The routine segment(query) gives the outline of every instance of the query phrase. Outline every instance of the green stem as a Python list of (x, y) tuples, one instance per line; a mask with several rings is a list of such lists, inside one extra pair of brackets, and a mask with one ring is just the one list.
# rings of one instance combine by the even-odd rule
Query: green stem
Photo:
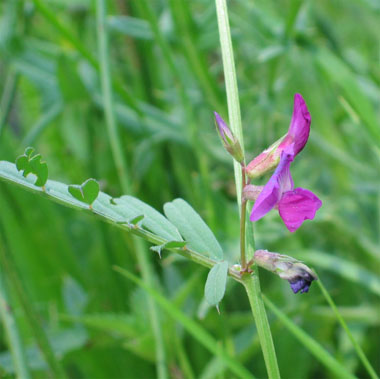
[[(239, 98), (234, 59), (227, 9), (226, 0), (215, 0), (216, 4), (217, 15), (221, 48), (224, 72), (229, 119), (229, 124), (233, 133), (238, 140), (244, 153), (244, 147)], [(240, 206), (241, 198), (242, 178), (240, 164), (234, 160), (234, 165), (235, 181), (238, 199), (238, 203)]]
[(270, 329), (262, 297), (257, 267), (256, 266), (254, 275), (245, 274), (242, 278), (243, 284), (246, 290), (252, 311), (255, 321), (266, 366), (267, 372), (269, 378), (280, 378), (280, 373), (278, 368), (277, 361)]
[(320, 279), (315, 283), (317, 283), (323, 295), (335, 314), (338, 320), (342, 326), (350, 340), (357, 354), (363, 365), (366, 369), (369, 375), (373, 379), (378, 379), (379, 377), (368, 360), (362, 349), (355, 339), (347, 325), (345, 321), (339, 312), (333, 300), (326, 289), (322, 283)]
[[(131, 181), (128, 174), (127, 167), (124, 159), (116, 124), (113, 106), (110, 69), (108, 57), (109, 55), (105, 18), (106, 12), (104, 0), (97, 0), (97, 23), (100, 66), (100, 71), (107, 130), (112, 152), (122, 189), (124, 193), (132, 193)], [(161, 327), (157, 307), (152, 298), (148, 296), (147, 300), (148, 310), (156, 345), (156, 358), (157, 374), (159, 379), (164, 379), (168, 377), (166, 365), (166, 359), (165, 346)], [(136, 255), (144, 282), (149, 286), (154, 287), (154, 275), (143, 241), (137, 238), (133, 238), (133, 243), (136, 250)]]
[[(31, 377), (29, 371), (26, 358), (22, 340), (21, 339), (8, 297), (4, 272), (0, 265), (0, 314), (8, 340), (10, 353), (11, 353), (13, 363), (16, 375), (19, 378), (23, 378), (27, 379)], [(4, 249), (1, 245), (0, 249)]]
[(243, 165), (242, 165), (241, 169), (242, 175), (242, 181), (241, 196), (242, 202), (241, 200), (240, 221), (240, 248), (241, 264), (241, 268), (243, 272), (247, 269), (247, 264), (245, 248), (246, 244), (246, 206), (247, 202), (248, 201), (243, 198), (243, 191), (246, 184), (246, 180), (245, 169)]
[[(244, 142), (242, 128), (239, 98), (236, 74), (231, 37), (228, 16), (226, 0), (215, 0), (223, 62), (229, 117), (229, 121), (232, 131), (239, 141), (244, 153)], [(258, 332), (259, 337), (269, 378), (280, 378), (277, 360), (269, 324), (266, 313), (261, 293), (257, 267), (254, 267), (253, 276), (247, 273), (242, 275), (242, 281), (247, 293)], [(243, 198), (242, 194), (245, 183), (245, 174), (238, 162), (234, 162), (234, 168), (238, 201), (240, 206), (241, 228), (241, 248), (242, 270), (246, 269), (246, 259), (252, 259), (254, 252), (254, 242), (253, 227), (248, 228), (249, 231), (247, 241), (245, 241), (245, 232), (247, 228), (245, 220), (246, 216), (246, 203)], [(248, 255), (245, 251), (245, 244), (247, 244), (248, 250)]]

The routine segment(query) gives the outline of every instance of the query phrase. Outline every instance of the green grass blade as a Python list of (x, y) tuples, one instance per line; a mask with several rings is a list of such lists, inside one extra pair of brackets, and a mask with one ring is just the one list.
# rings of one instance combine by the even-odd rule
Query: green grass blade
[[(9, 302), (4, 273), (0, 266), (0, 314), (6, 334), (8, 339), (9, 349), (11, 353), (15, 371), (18, 377), (27, 379), (31, 377), (29, 371), (24, 348), (13, 312), (12, 313), (12, 308)], [(0, 249), (4, 249), (3, 248), (0, 244)]]
[[(40, 0), (33, 0), (33, 2), (36, 7), (47, 20), (57, 29), (68, 42), (72, 44), (79, 53), (98, 71), (100, 70), (100, 66), (96, 59), (87, 49), (81, 42), (78, 38), (75, 37), (67, 27), (63, 25), (55, 14)], [(113, 82), (113, 86), (118, 93), (122, 96), (123, 100), (135, 110), (140, 113), (139, 108), (134, 98), (117, 82)]]
[(31, 302), (23, 286), (16, 270), (4, 244), (4, 239), (1, 237), (0, 242), (4, 247), (0, 251), (0, 257), (1, 263), (9, 275), (9, 281), (17, 294), (18, 298), (23, 309), (24, 314), (33, 333), (39, 347), (54, 377), (58, 379), (67, 377), (60, 363), (57, 359), (50, 343)]
[(326, 289), (323, 284), (320, 279), (317, 282), (316, 282), (325, 298), (328, 303), (335, 314), (339, 322), (345, 331), (351, 342), (357, 354), (363, 365), (366, 369), (369, 375), (373, 379), (377, 379), (379, 378), (372, 366), (368, 360), (361, 347), (355, 339), (342, 316), (336, 306), (333, 300)]
[(325, 366), (336, 376), (334, 377), (342, 378), (353, 379), (356, 377), (348, 372), (344, 366), (339, 362), (329, 353), (316, 341), (304, 331), (289, 318), (267, 298), (264, 295), (264, 302), (269, 308), (280, 320), (289, 331)]
[[(127, 193), (131, 193), (131, 183), (124, 158), (125, 153), (123, 154), (119, 137), (113, 108), (111, 82), (109, 63), (109, 49), (108, 51), (105, 0), (97, 0), (96, 4), (97, 14), (97, 22), (100, 64), (100, 70), (104, 105), (108, 135), (116, 167), (123, 191)], [(147, 299), (150, 319), (156, 344), (157, 372), (159, 379), (163, 379), (167, 378), (166, 358), (165, 347), (157, 309), (153, 301), (149, 298)], [(137, 258), (142, 271), (143, 281), (149, 285), (153, 285), (154, 281), (153, 271), (143, 241), (133, 237), (133, 242), (135, 246)]]
[(219, 349), (217, 341), (193, 320), (187, 316), (153, 288), (148, 286), (138, 278), (129, 272), (119, 267), (115, 267), (115, 270), (119, 272), (124, 276), (146, 290), (154, 299), (170, 316), (183, 325), (186, 330), (213, 354), (219, 356), (231, 370), (233, 372), (239, 377), (244, 378), (253, 378), (252, 374), (244, 367), (230, 356), (223, 350)]

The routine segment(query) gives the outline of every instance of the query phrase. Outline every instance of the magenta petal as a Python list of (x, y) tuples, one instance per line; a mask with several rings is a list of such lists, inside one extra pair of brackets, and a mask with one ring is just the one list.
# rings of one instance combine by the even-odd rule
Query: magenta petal
[(295, 189), (284, 193), (278, 205), (279, 213), (289, 231), (293, 232), (300, 227), (304, 220), (308, 219), (312, 220), (314, 217), (317, 210), (321, 207), (322, 203), (318, 197), (310, 191), (302, 188), (297, 188)]
[(290, 154), (285, 152), (282, 153), (280, 162), (272, 176), (265, 186), (254, 204), (250, 217), (250, 221), (256, 221), (260, 219), (278, 204), (284, 192), (292, 190), (294, 186), (293, 183), (289, 168), (290, 164), (293, 159), (292, 150)]
[(303, 149), (308, 139), (310, 131), (311, 117), (305, 102), (303, 98), (300, 94), (295, 94), (294, 99), (294, 104), (292, 117), (288, 133), (288, 135), (294, 143), (294, 151), (296, 155)]

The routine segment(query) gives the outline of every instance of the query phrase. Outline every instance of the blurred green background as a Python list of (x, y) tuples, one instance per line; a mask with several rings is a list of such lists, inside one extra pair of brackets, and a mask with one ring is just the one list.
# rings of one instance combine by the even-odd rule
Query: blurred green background
[[(324, 202), (314, 221), (307, 221), (295, 234), (289, 234), (275, 210), (256, 224), (256, 246), (301, 258), (316, 270), (377, 372), (380, 368), (379, 298), (380, 294), (380, 88), (379, 42), (380, 6), (376, 0), (335, 0), (331, 1), (273, 0), (262, 1), (232, 0), (228, 1), (247, 157), (252, 158), (288, 131), (295, 91), (303, 94), (312, 117), (310, 142), (291, 166), (295, 185), (313, 190)], [(161, 211), (164, 203), (178, 197), (184, 198), (202, 215), (221, 243), (232, 263), (238, 260), (239, 222), (235, 196), (232, 162), (216, 136), (213, 118), (214, 109), (228, 119), (215, 6), (211, 0), (116, 0), (107, 2), (106, 28), (99, 31), (108, 35), (113, 104), (133, 194)], [(24, 287), (68, 375), (73, 378), (155, 378), (155, 347), (145, 292), (123, 278), (111, 267), (116, 264), (140, 275), (134, 239), (109, 225), (9, 185), (0, 183), (0, 247), (12, 260)], [(102, 190), (115, 197), (123, 194), (113, 159), (104, 114), (99, 66), (99, 41), (95, 2), (88, 0), (3, 0), (0, 5), (0, 159), (12, 161), (28, 146), (34, 146), (49, 164), (49, 178), (68, 183), (81, 183), (90, 176), (99, 180)], [(265, 377), (266, 373), (250, 309), (242, 287), (229, 284), (219, 315), (205, 304), (203, 293), (207, 270), (165, 252), (161, 260), (144, 245), (155, 274), (156, 288), (175, 305), (215, 337), (219, 344), (258, 377)], [(369, 377), (316, 285), (307, 294), (294, 296), (287, 283), (264, 271), (261, 275), (263, 293), (358, 377)], [(220, 362), (165, 313), (158, 308), (168, 367), (171, 378), (193, 378), (234, 377)], [(284, 378), (323, 378), (334, 377), (269, 313), (281, 373)], [(21, 308), (17, 294), (11, 289), (8, 293), (36, 379), (49, 374)], [(0, 327), (0, 376), (12, 377), (13, 367), (3, 331)]]

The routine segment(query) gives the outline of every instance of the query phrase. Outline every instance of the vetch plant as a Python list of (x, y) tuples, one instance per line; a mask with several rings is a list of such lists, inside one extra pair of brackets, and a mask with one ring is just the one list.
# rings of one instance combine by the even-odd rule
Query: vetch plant
[[(106, 115), (107, 132), (118, 178), (123, 196), (113, 197), (100, 190), (99, 183), (94, 179), (87, 179), (80, 185), (63, 183), (48, 179), (48, 167), (39, 154), (33, 156), (33, 148), (27, 148), (24, 154), (16, 159), (16, 164), (0, 160), (0, 180), (20, 186), (44, 197), (97, 217), (122, 230), (140, 238), (130, 239), (131, 251), (136, 251), (136, 263), (141, 272), (142, 280), (123, 268), (115, 267), (116, 271), (150, 294), (143, 310), (150, 320), (150, 325), (143, 324), (144, 331), (152, 351), (148, 358), (156, 364), (157, 378), (167, 378), (172, 361), (164, 342), (162, 315), (156, 311), (160, 307), (165, 312), (212, 355), (222, 370), (227, 369), (234, 377), (251, 378), (251, 374), (240, 360), (198, 322), (185, 313), (172, 298), (168, 299), (161, 293), (156, 274), (151, 266), (151, 260), (170, 251), (209, 269), (204, 291), (207, 302), (218, 309), (225, 294), (228, 276), (244, 287), (254, 317), (257, 333), (269, 378), (281, 377), (266, 310), (266, 305), (307, 350), (329, 370), (334, 377), (353, 378), (347, 368), (265, 297), (266, 287), (261, 292), (258, 266), (288, 281), (293, 293), (307, 293), (315, 280), (335, 313), (339, 313), (313, 270), (300, 261), (284, 254), (255, 249), (254, 225), (272, 209), (276, 208), (289, 231), (294, 232), (307, 219), (313, 219), (322, 202), (309, 190), (294, 187), (290, 166), (307, 142), (310, 131), (311, 117), (304, 100), (300, 94), (295, 94), (292, 120), (287, 134), (246, 165), (239, 100), (226, 1), (216, 0), (216, 5), (228, 104), (229, 125), (215, 112), (216, 127), (224, 147), (234, 160), (238, 207), (240, 212), (240, 263), (228, 261), (227, 256), (212, 230), (190, 204), (191, 200), (175, 199), (165, 204), (162, 213), (133, 196), (134, 183), (118, 132), (114, 109), (113, 88), (123, 95), (122, 86), (116, 86), (111, 78), (104, 0), (96, 0), (99, 49), (99, 62), (82, 47), (78, 49), (100, 74), (102, 95), (97, 101), (101, 102)], [(65, 370), (60, 363), (61, 356), (54, 351), (33, 309), (27, 301), (20, 301), (29, 326), (34, 333), (52, 377), (65, 377)], [(14, 333), (15, 323), (10, 318), (10, 307), (2, 306), (5, 295), (0, 271), (0, 316), (6, 320), (5, 327), (12, 343), (19, 344), (19, 337)], [(16, 349), (12, 356), (17, 376), (30, 377), (24, 354)], [(362, 351), (353, 338), (343, 320), (338, 318), (350, 338), (360, 358), (372, 377), (376, 375)], [(274, 170), (273, 174), (263, 187), (250, 182)], [(171, 62), (170, 47), (161, 37), (160, 44), (166, 58)], [(106, 325), (118, 334), (114, 316)], [(34, 0), (38, 9), (46, 9), (41, 1)], [(152, 35), (159, 35), (159, 26), (152, 28)], [(66, 36), (70, 35), (62, 25), (56, 23)], [(9, 275), (9, 281), (17, 282), (17, 275)], [(45, 11), (49, 20), (55, 20), (54, 15)], [(188, 101), (186, 93), (181, 86), (183, 100)], [(250, 215), (248, 209), (249, 201), (254, 203)], [(151, 253), (142, 240), (149, 241)], [(207, 171), (207, 165), (200, 164), (201, 170)], [(144, 0), (144, 8), (149, 9), (149, 2)], [(191, 47), (191, 40), (187, 39), (186, 48)], [(177, 2), (173, 1), (173, 9), (177, 9)], [(4, 263), (1, 245), (0, 257)], [(133, 337), (140, 338), (138, 330)], [(150, 21), (156, 16), (152, 12)], [(95, 315), (99, 321), (102, 315)], [(188, 114), (192, 111), (189, 103)], [(3, 271), (8, 274), (8, 266)]]
[[(249, 298), (259, 335), (269, 377), (280, 377), (276, 355), (267, 318), (260, 291), (257, 270), (250, 268), (255, 264), (277, 274), (282, 278), (288, 280), (294, 293), (303, 293), (308, 292), (311, 282), (317, 278), (308, 267), (292, 258), (268, 253), (266, 255), (259, 251), (248, 261), (246, 251), (247, 244), (251, 255), (254, 250), (254, 240), (252, 226), (247, 241), (246, 234), (246, 207), (248, 200), (253, 200), (254, 204), (250, 218), (251, 221), (256, 221), (265, 216), (272, 208), (277, 207), (286, 227), (292, 232), (299, 228), (305, 219), (313, 219), (317, 210), (321, 207), (322, 203), (312, 192), (301, 188), (294, 189), (294, 185), (289, 168), (294, 158), (304, 147), (309, 136), (311, 119), (305, 103), (301, 95), (295, 94), (293, 115), (287, 135), (257, 157), (246, 167), (242, 146), (222, 118), (215, 112), (215, 121), (224, 146), (240, 166), (241, 177), (240, 200), (241, 207), (240, 220), (240, 273)], [(218, 276), (214, 272), (214, 267), (210, 272), (206, 285), (206, 299), (211, 287), (214, 293), (220, 284), (226, 282), (221, 280), (223, 272), (218, 269)], [(256, 186), (248, 183), (250, 175), (254, 178), (264, 174), (274, 168), (278, 165), (273, 175), (264, 187)]]

